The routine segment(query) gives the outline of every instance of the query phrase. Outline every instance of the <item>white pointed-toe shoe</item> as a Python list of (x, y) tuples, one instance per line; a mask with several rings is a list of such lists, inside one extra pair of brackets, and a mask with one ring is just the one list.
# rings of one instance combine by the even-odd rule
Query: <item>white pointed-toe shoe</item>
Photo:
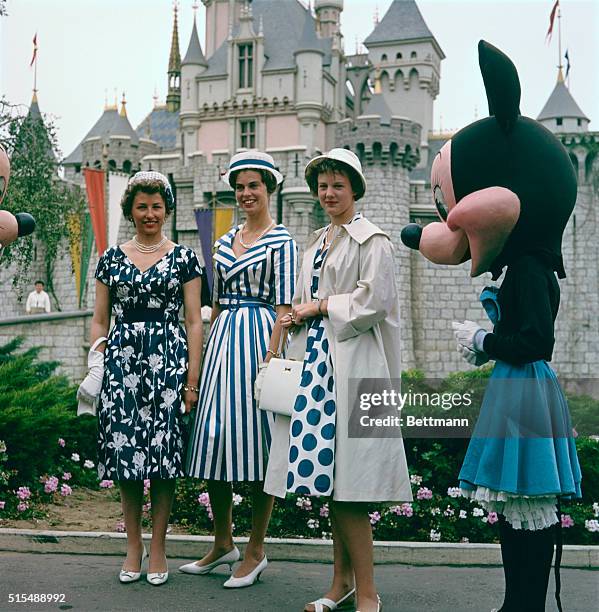
[(261, 574), (266, 568), (268, 564), (266, 556), (265, 556), (256, 567), (248, 575), (241, 577), (231, 577), (222, 585), (226, 588), (241, 588), (250, 586), (259, 580)]
[(168, 567), (168, 563), (166, 572), (147, 572), (146, 579), (148, 583), (155, 586), (159, 586), (167, 582), (169, 576)]
[(337, 601), (334, 601), (328, 598), (323, 597), (309, 603), (315, 607), (315, 612), (324, 612), (324, 608), (325, 606), (332, 612), (339, 609), (345, 609), (354, 603), (350, 599), (355, 593), (355, 588), (353, 588), (349, 591)]
[(232, 550), (218, 558), (213, 562), (203, 565), (199, 565), (195, 562), (183, 565), (179, 567), (179, 571), (189, 574), (200, 575), (207, 574), (216, 568), (221, 565), (228, 565), (231, 571), (233, 563), (239, 560), (241, 554), (236, 546)]
[(140, 571), (138, 572), (129, 571), (121, 569), (119, 576), (119, 581), (124, 584), (138, 581), (141, 577), (141, 573), (144, 560), (147, 558), (147, 551), (144, 545), (140, 562)]

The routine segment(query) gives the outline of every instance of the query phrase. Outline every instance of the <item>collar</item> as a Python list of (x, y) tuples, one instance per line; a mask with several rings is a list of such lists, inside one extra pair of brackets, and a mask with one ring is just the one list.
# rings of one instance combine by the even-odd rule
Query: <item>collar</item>
[[(364, 217), (355, 218), (351, 223), (343, 224), (341, 226), (341, 231), (345, 231), (350, 237), (361, 245), (374, 235), (378, 234), (386, 237), (390, 239), (389, 235), (374, 224)], [(307, 246), (308, 247), (314, 244), (322, 235), (322, 234), (326, 229), (326, 227), (319, 229), (312, 233), (311, 237)]]

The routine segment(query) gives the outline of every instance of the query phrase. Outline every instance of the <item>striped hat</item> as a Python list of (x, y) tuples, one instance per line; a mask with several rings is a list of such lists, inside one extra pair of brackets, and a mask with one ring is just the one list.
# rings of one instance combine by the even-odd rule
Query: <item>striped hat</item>
[(229, 185), (231, 173), (242, 170), (255, 169), (265, 170), (269, 172), (275, 177), (277, 185), (283, 182), (283, 176), (276, 167), (273, 157), (266, 153), (254, 150), (238, 153), (231, 158), (228, 169), (223, 176), (223, 181)]

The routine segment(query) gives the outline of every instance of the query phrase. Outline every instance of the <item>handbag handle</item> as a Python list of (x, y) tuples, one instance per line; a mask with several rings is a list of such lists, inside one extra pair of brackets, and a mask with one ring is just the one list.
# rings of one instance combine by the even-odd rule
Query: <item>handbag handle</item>
[(277, 351), (278, 356), (282, 355), (282, 350), (287, 340), (289, 332), (288, 328), (283, 328), (280, 334), (278, 346)]

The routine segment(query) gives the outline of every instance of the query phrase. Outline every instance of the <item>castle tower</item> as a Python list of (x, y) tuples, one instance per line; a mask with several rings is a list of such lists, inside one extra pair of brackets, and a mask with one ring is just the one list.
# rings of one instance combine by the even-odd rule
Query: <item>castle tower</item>
[(168, 110), (172, 112), (178, 111), (180, 107), (181, 97), (181, 59), (179, 47), (177, 8), (175, 4), (174, 11), (174, 18), (170, 53), (168, 71), (168, 92), (166, 101)]
[(300, 126), (299, 142), (307, 146), (306, 152), (310, 157), (316, 147), (323, 148), (325, 143), (317, 143), (317, 130), (323, 106), (322, 95), (322, 83), (323, 61), (324, 54), (321, 43), (316, 34), (314, 20), (307, 10), (298, 49), (294, 53), (297, 68), (296, 97), (296, 106), (298, 119)]
[(322, 38), (328, 38), (340, 33), (340, 16), (344, 6), (344, 0), (315, 0), (314, 7), (316, 15), (318, 35)]
[(234, 28), (239, 23), (239, 19), (242, 10), (247, 3), (246, 0), (201, 0), (206, 8), (205, 36), (206, 54), (208, 60), (227, 38)]
[[(414, 0), (394, 0), (387, 12), (364, 43), (368, 47), (370, 63), (381, 67), (381, 86), (383, 95), (393, 114), (411, 118), (422, 125), (421, 165), (426, 166), (428, 159), (427, 137), (433, 126), (433, 103), (439, 92), (440, 72), (440, 61), (446, 57), (426, 24)], [(364, 91), (356, 92), (356, 105), (364, 104)], [(366, 81), (362, 87), (367, 87)], [(364, 109), (360, 108), (358, 114)]]
[(574, 99), (565, 83), (561, 67), (559, 67), (556, 84), (548, 100), (537, 118), (537, 120), (554, 133), (578, 133), (588, 131), (588, 125), (590, 121), (582, 111)]
[(399, 247), (401, 230), (410, 220), (410, 172), (419, 162), (419, 148), (421, 140), (421, 128), (419, 124), (408, 119), (392, 116), (383, 95), (375, 91), (365, 113), (354, 120), (349, 118), (338, 123), (336, 129), (336, 144), (356, 152), (361, 161), (368, 187), (364, 198), (358, 204), (361, 211), (373, 222), (387, 232), (396, 248), (396, 280), (400, 296), (402, 328), (402, 364), (414, 364), (413, 328), (412, 322), (411, 253), (408, 249)]
[(196, 21), (194, 13), (194, 21), (190, 41), (184, 58), (181, 65), (182, 89), (180, 115), (184, 158), (184, 164), (188, 165), (188, 159), (186, 154), (195, 151), (197, 147), (197, 131), (200, 127), (198, 85), (195, 79), (205, 71), (208, 65), (202, 50), (198, 34)]

